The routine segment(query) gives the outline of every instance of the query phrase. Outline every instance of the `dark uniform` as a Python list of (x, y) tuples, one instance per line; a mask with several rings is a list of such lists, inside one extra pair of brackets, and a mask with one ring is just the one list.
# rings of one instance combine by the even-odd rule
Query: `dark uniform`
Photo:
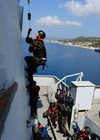
[(46, 35), (43, 31), (39, 30), (41, 31), (38, 31), (38, 36), (37, 34), (36, 39), (31, 39), (33, 38), (29, 37), (29, 35), (31, 31), (31, 29), (29, 29), (26, 39), (26, 42), (31, 45), (29, 47), (29, 52), (33, 53), (33, 57), (31, 56), (32, 57), (26, 56), (25, 58), (26, 62), (28, 65), (29, 66), (33, 65), (34, 64), (38, 66), (38, 65), (42, 65), (45, 64), (47, 56), (46, 55), (46, 48), (45, 48), (43, 40), (46, 36)]
[(26, 37), (26, 42), (30, 44), (29, 48), (29, 52), (32, 52), (34, 57), (42, 58), (46, 58), (46, 51), (43, 40), (35, 39), (29, 38), (31, 37)]
[(29, 35), (32, 30), (33, 29), (29, 29), (27, 35), (26, 39), (26, 43), (30, 44), (29, 48), (29, 52), (34, 54), (32, 55), (34, 56), (26, 56), (25, 59), (26, 62), (28, 67), (26, 70), (28, 74), (28, 77), (32, 77), (33, 73), (36, 73), (37, 72), (37, 68), (40, 64), (41, 65), (43, 66), (43, 70), (46, 63), (47, 58), (46, 53), (46, 48), (45, 48), (43, 40), (46, 36), (46, 35), (43, 31), (39, 30), (41, 31), (38, 31), (36, 38), (37, 39), (31, 39), (33, 38), (29, 37)]
[(30, 109), (31, 107), (30, 116), (33, 116), (35, 112), (36, 114), (37, 112), (37, 105), (39, 94), (40, 87), (38, 85), (37, 86), (35, 81), (34, 81), (32, 81), (28, 86), (29, 95), (30, 95), (29, 99)]
[(57, 103), (58, 115), (58, 124), (59, 132), (63, 133), (65, 135), (63, 136), (68, 136), (69, 134), (67, 129), (66, 129), (67, 115), (66, 109), (65, 105), (61, 102), (60, 101)]
[(58, 112), (57, 107), (55, 103), (50, 103), (50, 105), (47, 111), (42, 114), (45, 116), (51, 117), (50, 118), (50, 119), (52, 123), (52, 124), (54, 127), (55, 129), (57, 125), (56, 122), (58, 118)]
[(67, 112), (68, 124), (68, 125), (70, 129), (70, 124), (72, 111), (72, 108), (74, 104), (74, 98), (73, 100), (72, 96), (68, 96), (66, 99), (66, 100), (65, 104)]

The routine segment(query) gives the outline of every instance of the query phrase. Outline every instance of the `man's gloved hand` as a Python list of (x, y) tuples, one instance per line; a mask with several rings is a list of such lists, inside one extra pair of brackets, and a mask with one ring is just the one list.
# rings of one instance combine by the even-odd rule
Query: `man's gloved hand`
[(33, 29), (29, 28), (28, 32), (28, 36), (32, 30)]

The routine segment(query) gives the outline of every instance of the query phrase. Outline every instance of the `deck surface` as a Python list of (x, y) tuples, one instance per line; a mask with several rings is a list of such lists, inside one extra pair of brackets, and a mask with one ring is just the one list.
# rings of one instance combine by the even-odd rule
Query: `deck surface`
[[(47, 91), (47, 88), (45, 87), (41, 87), (40, 90), (39, 94), (40, 98), (38, 102), (38, 119), (42, 124), (46, 125), (47, 123), (47, 119), (42, 117), (43, 112), (48, 109), (49, 105), (46, 95)], [(58, 128), (54, 129), (53, 129), (56, 136), (57, 140), (67, 140), (65, 139), (67, 138), (62, 136), (64, 135), (57, 132)], [(50, 127), (48, 127), (48, 130), (49, 134), (52, 138), (52, 140), (54, 140)]]
[(95, 99), (92, 105), (92, 106), (91, 110), (86, 113), (87, 116), (99, 127), (100, 127), (100, 118), (99, 114), (100, 110), (100, 99)]

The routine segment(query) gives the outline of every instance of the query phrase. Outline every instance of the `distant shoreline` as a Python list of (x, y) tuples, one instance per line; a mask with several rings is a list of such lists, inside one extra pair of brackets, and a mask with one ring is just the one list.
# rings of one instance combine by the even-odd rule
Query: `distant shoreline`
[[(95, 50), (95, 48), (93, 47), (88, 47), (80, 45), (76, 45), (72, 44), (72, 45), (67, 44), (65, 45), (76, 47), (88, 49)], [(63, 45), (64, 45), (64, 44), (63, 43)]]
[(92, 47), (87, 46), (87, 47), (83, 45), (78, 45), (70, 43), (69, 44), (65, 43), (55, 40), (56, 41), (52, 40), (51, 41), (47, 41), (47, 42), (56, 43), (54, 44), (59, 44), (67, 46), (77, 47), (82, 48), (93, 50), (97, 49), (95, 48), (91, 46)]

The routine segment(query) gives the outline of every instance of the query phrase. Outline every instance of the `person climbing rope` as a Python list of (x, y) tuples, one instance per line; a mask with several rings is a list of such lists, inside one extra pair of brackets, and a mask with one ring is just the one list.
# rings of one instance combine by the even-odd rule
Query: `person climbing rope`
[(41, 30), (38, 31), (36, 35), (36, 38), (34, 39), (28, 36), (30, 36), (30, 32), (33, 30), (30, 28), (29, 28), (26, 39), (26, 43), (30, 44), (29, 48), (29, 52), (34, 54), (32, 55), (34, 56), (27, 56), (26, 55), (25, 60), (28, 66), (32, 66), (36, 65), (38, 68), (39, 65), (43, 65), (43, 70), (44, 68), (44, 67), (46, 64), (47, 59), (46, 48), (45, 48), (43, 40), (46, 36), (45, 32)]

